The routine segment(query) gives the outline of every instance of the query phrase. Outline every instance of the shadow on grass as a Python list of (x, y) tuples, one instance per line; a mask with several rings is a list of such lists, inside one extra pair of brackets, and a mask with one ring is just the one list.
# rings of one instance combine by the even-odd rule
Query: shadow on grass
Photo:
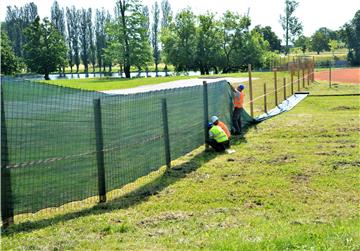
[(73, 219), (90, 215), (97, 215), (113, 211), (113, 210), (124, 209), (145, 201), (151, 196), (157, 194), (165, 188), (183, 178), (188, 174), (194, 171), (205, 163), (218, 156), (215, 152), (209, 151), (205, 151), (196, 155), (187, 162), (177, 165), (165, 171), (163, 175), (129, 193), (105, 203), (98, 204), (90, 208), (74, 212), (67, 213), (57, 216), (51, 218), (34, 221), (29, 221), (12, 225), (6, 229), (1, 229), (1, 233), (3, 236), (7, 236), (22, 232), (29, 232), (63, 222), (65, 222)]
[[(159, 193), (165, 188), (183, 178), (190, 173), (196, 170), (205, 163), (217, 157), (219, 154), (212, 150), (200, 152), (189, 160), (185, 162), (167, 169), (163, 174), (152, 181), (120, 197), (114, 199), (105, 203), (101, 203), (89, 208), (83, 210), (67, 213), (50, 218), (43, 219), (35, 221), (28, 221), (12, 225), (5, 229), (1, 228), (1, 236), (8, 236), (22, 232), (29, 232), (47, 227), (55, 224), (90, 215), (98, 215), (120, 209), (125, 209), (145, 201), (151, 196)], [(232, 137), (232, 145), (238, 145), (246, 143), (248, 142), (244, 136), (250, 128), (257, 128), (255, 123), (243, 128), (242, 135)]]
[(236, 135), (232, 136), (232, 145), (237, 145), (247, 143), (247, 139), (245, 137), (246, 133), (252, 128), (255, 128), (253, 129), (257, 130), (257, 124), (262, 122), (257, 122), (253, 124), (249, 124), (244, 128), (242, 128), (242, 134), (240, 135)]

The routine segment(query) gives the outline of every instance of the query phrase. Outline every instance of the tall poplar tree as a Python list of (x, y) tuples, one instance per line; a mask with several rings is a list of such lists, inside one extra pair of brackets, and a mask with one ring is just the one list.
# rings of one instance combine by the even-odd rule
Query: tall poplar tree
[(79, 73), (80, 57), (79, 33), (80, 28), (79, 24), (80, 14), (80, 12), (73, 6), (70, 8), (66, 8), (67, 25), (68, 29), (68, 42), (70, 49), (69, 53), (68, 54), (68, 58), (69, 64), (71, 68), (71, 73), (72, 71), (72, 65), (76, 65), (76, 73)]
[(285, 0), (285, 2), (284, 15), (280, 15), (280, 22), (284, 31), (285, 45), (286, 43), (285, 53), (287, 54), (289, 51), (289, 41), (294, 42), (297, 37), (301, 35), (303, 28), (302, 24), (296, 16), (294, 16), (294, 13), (299, 4), (296, 0)]
[(101, 67), (104, 66), (104, 50), (106, 46), (106, 35), (105, 31), (106, 19), (106, 13), (104, 9), (105, 8), (99, 9), (101, 10), (96, 9), (95, 22), (95, 35), (96, 55), (99, 69), (101, 72)]
[(159, 6), (157, 1), (156, 0), (152, 8), (153, 20), (152, 26), (151, 29), (151, 42), (153, 51), (153, 55), (155, 67), (156, 76), (158, 76), (158, 65), (160, 62), (160, 57), (159, 40), (159, 36), (160, 28), (159, 30), (160, 20), (160, 11)]
[(90, 52), (90, 31), (88, 22), (91, 20), (91, 16), (92, 12), (90, 8), (87, 10), (83, 8), (80, 12), (80, 21), (79, 38), (81, 51), (80, 52), (82, 62), (84, 66), (84, 69), (85, 73), (88, 73), (88, 69)]
[[(60, 7), (57, 1), (54, 1), (54, 2), (51, 8), (51, 22), (58, 31), (63, 37), (63, 40), (66, 41), (66, 37), (65, 18), (64, 9)], [(60, 66), (59, 71), (61, 74), (61, 70), (64, 75), (65, 71), (65, 63), (67, 62), (64, 62), (64, 65)]]

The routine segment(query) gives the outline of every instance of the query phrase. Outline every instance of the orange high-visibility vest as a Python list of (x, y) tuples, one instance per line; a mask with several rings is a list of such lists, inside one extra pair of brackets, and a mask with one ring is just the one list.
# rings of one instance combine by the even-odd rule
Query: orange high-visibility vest
[(218, 124), (217, 125), (221, 127), (226, 134), (229, 139), (231, 135), (231, 134), (227, 127), (222, 121), (218, 121)]
[(244, 102), (244, 93), (242, 90), (241, 92), (237, 91), (234, 96), (234, 107), (237, 108), (243, 108)]

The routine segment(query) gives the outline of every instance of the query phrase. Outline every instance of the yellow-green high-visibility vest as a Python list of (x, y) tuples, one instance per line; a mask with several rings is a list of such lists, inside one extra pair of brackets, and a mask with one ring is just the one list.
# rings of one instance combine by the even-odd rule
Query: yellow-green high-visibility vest
[(210, 131), (213, 135), (213, 139), (217, 141), (219, 143), (223, 142), (228, 140), (228, 138), (226, 134), (222, 129), (222, 128), (216, 125), (213, 125), (211, 129), (210, 130)]

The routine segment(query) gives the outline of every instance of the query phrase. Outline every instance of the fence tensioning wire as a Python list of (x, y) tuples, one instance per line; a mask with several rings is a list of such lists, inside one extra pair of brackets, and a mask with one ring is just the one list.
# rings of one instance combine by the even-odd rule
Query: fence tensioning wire
[[(283, 89), (284, 85), (281, 85), (280, 87), (271, 91), (266, 93), (266, 95), (265, 94), (258, 96), (257, 97), (252, 99), (245, 103), (245, 104), (249, 104), (252, 103), (257, 100), (264, 97), (264, 96), (267, 96), (276, 92)], [(284, 86), (290, 86), (296, 84), (297, 82), (301, 82), (302, 78), (298, 80), (297, 79), (292, 82), (290, 82)], [(308, 74), (304, 76), (306, 77), (305, 78), (312, 75), (313, 74)]]

